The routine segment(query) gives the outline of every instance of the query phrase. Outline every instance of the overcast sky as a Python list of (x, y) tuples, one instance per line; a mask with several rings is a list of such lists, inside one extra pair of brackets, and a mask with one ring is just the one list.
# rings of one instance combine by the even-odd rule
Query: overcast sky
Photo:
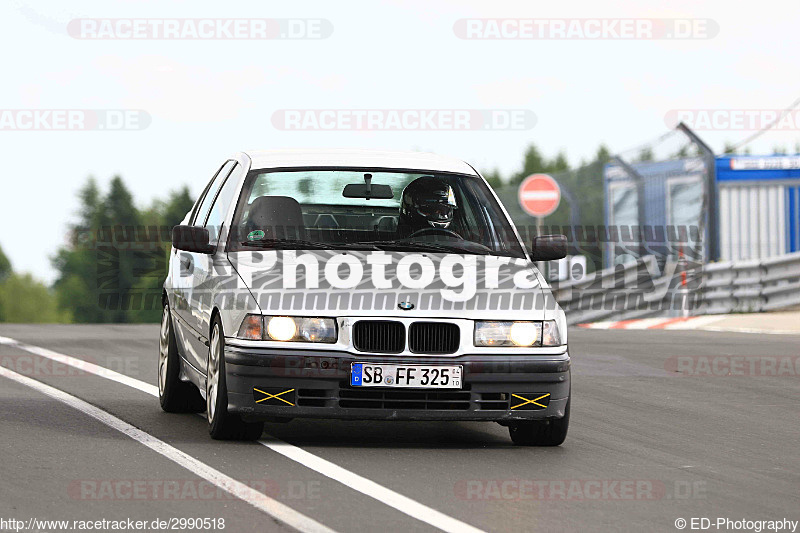
[[(56, 275), (49, 263), (78, 207), (75, 193), (91, 174), (104, 186), (115, 173), (123, 176), (141, 206), (187, 182), (196, 195), (219, 164), (232, 152), (252, 148), (315, 147), (358, 147), (426, 150), (459, 157), (486, 171), (497, 166), (505, 176), (518, 169), (526, 144), (535, 143), (549, 156), (563, 149), (573, 165), (592, 155), (601, 142), (618, 152), (655, 138), (669, 129), (664, 117), (674, 109), (781, 109), (800, 97), (800, 2), (599, 1), (544, 2), (540, 1), (296, 1), (49, 1), (29, 5), (17, 0), (5, 0), (0, 8), (0, 31), (3, 41), (0, 109), (143, 109), (153, 122), (137, 131), (0, 131), (0, 152), (4, 161), (0, 243), (17, 271), (29, 271), (49, 283)], [(273, 127), (272, 115), (280, 109), (524, 109), (536, 114), (535, 127), (514, 131), (283, 131)], [(328, 38), (300, 40), (104, 40), (74, 38), (66, 29), (71, 20), (82, 18), (303, 18), (328, 20), (334, 31)], [(590, 18), (709, 19), (720, 29), (712, 39), (606, 39), (468, 40), (457, 37), (453, 24), (464, 18), (586, 19)], [(800, 137), (796, 128), (772, 133), (751, 144), (754, 153), (768, 153), (778, 144), (793, 150)], [(700, 132), (715, 150), (746, 137), (751, 131)]]

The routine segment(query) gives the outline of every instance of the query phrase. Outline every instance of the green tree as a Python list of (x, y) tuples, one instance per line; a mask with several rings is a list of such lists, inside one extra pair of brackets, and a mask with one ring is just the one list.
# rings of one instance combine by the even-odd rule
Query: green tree
[(523, 162), (522, 169), (513, 176), (511, 180), (511, 184), (518, 184), (526, 177), (535, 173), (546, 172), (548, 167), (547, 163), (536, 146), (531, 144), (525, 152)]
[(177, 191), (170, 192), (167, 201), (163, 204), (163, 208), (160, 212), (160, 224), (170, 228), (180, 223), (188, 212), (191, 210), (194, 204), (194, 200), (191, 195), (188, 186), (184, 186)]
[[(163, 267), (165, 254), (160, 242), (152, 242), (153, 237), (158, 238), (157, 224), (152, 228), (155, 234), (150, 234), (143, 223), (144, 218), (135, 205), (131, 194), (120, 177), (116, 175), (111, 181), (108, 193), (102, 196), (94, 180), (90, 179), (80, 191), (79, 223), (72, 227), (72, 240), (69, 246), (60, 248), (52, 262), (59, 273), (55, 285), (60, 307), (71, 310), (76, 322), (134, 322), (158, 320), (159, 304), (158, 294), (153, 295), (151, 289), (158, 286), (157, 277), (163, 283), (162, 268), (154, 269), (153, 263)], [(180, 201), (176, 200), (171, 207), (177, 209)], [(169, 214), (172, 219), (178, 216), (173, 212)]]
[(70, 322), (69, 312), (59, 309), (57, 298), (43, 283), (37, 281), (29, 274), (21, 274), (11, 273), (0, 285), (0, 321), (18, 323), (43, 323)]
[(71, 309), (75, 322), (106, 322), (108, 318), (98, 304), (96, 267), (97, 257), (95, 246), (100, 228), (108, 225), (106, 220), (99, 189), (95, 180), (91, 176), (77, 194), (80, 202), (78, 223), (70, 227), (71, 240), (69, 246), (60, 248), (52, 260), (53, 266), (58, 272), (58, 276), (54, 284), (60, 308)]
[(1, 246), (0, 249), (0, 281), (4, 280), (7, 276), (11, 274), (12, 268), (10, 261), (4, 253)]
[(636, 161), (643, 162), (652, 161), (654, 158), (653, 150), (649, 147), (645, 147), (640, 150)]
[(684, 145), (671, 157), (674, 159), (682, 159), (688, 157), (689, 154), (688, 145)]
[[(566, 164), (566, 157), (562, 154), (550, 161), (546, 161), (535, 171), (549, 173), (559, 184), (563, 190), (562, 200), (557, 210), (545, 219), (545, 226), (566, 226), (571, 224), (571, 208), (577, 208), (579, 215), (577, 222), (582, 226), (598, 226), (604, 224), (604, 200), (603, 177), (604, 168), (610, 159), (610, 151), (602, 144), (590, 162), (584, 162), (578, 169), (570, 170)], [(521, 210), (517, 196), (518, 183), (512, 183), (497, 190), (498, 195), (527, 242), (530, 237), (534, 219)], [(576, 206), (571, 206), (566, 196), (570, 196), (576, 202)], [(532, 171), (535, 167), (528, 167), (525, 171)], [(531, 158), (526, 157), (526, 161), (531, 161)], [(600, 253), (599, 248), (596, 253)]]
[(551, 173), (558, 173), (566, 171), (570, 169), (565, 153), (562, 151), (557, 154), (555, 159), (548, 163), (547, 167), (546, 172)]
[(158, 235), (157, 241), (151, 238), (151, 244), (139, 253), (148, 261), (135, 284), (136, 292), (143, 296), (143, 304), (140, 310), (133, 312), (129, 315), (130, 320), (138, 322), (154, 322), (160, 320), (160, 296), (164, 280), (167, 276), (172, 228), (181, 223), (195, 203), (186, 185), (176, 191), (171, 191), (166, 200), (156, 199), (151, 208), (141, 213), (142, 224), (146, 227), (146, 233), (150, 236)]
[(496, 168), (491, 171), (482, 173), (484, 177), (488, 183), (493, 189), (497, 189), (501, 188), (504, 184), (499, 170)]

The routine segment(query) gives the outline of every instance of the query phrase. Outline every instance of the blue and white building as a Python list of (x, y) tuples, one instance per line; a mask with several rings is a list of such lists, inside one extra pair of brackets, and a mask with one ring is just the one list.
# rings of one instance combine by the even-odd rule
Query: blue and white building
[(729, 156), (716, 158), (716, 179), (718, 194), (719, 238), (720, 260), (733, 260), (773, 257), (800, 250), (800, 155), (788, 156)]
[[(607, 225), (634, 226), (640, 223), (656, 227), (701, 225), (706, 228), (705, 240), (708, 244), (708, 215), (716, 213), (717, 219), (719, 260), (759, 259), (777, 256), (800, 250), (800, 155), (746, 156), (716, 157), (714, 181), (716, 201), (713, 205), (708, 200), (715, 195), (706, 195), (707, 177), (706, 168), (701, 157), (666, 161), (634, 163), (630, 165), (637, 176), (633, 176), (619, 165), (613, 163), (606, 166), (604, 174), (605, 204), (605, 221)], [(610, 265), (626, 260), (609, 245), (606, 263)], [(705, 246), (706, 254), (713, 247)]]

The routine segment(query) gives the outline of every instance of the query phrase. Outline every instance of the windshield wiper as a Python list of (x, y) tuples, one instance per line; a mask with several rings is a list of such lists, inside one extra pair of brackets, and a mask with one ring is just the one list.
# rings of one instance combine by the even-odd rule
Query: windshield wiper
[(373, 245), (378, 248), (382, 249), (386, 249), (390, 248), (404, 250), (414, 250), (436, 251), (448, 253), (457, 252), (467, 253), (479, 255), (486, 255), (491, 254), (491, 250), (487, 248), (485, 251), (477, 248), (479, 246), (484, 246), (474, 242), (476, 248), (459, 246), (455, 243), (449, 244), (402, 240), (394, 240), (392, 241), (364, 241), (355, 244), (366, 245)]
[(277, 239), (263, 238), (254, 240), (244, 241), (240, 243), (243, 246), (252, 246), (267, 247), (283, 249), (342, 249), (363, 248), (368, 246), (372, 249), (378, 249), (370, 243), (351, 243), (320, 242), (292, 239)]

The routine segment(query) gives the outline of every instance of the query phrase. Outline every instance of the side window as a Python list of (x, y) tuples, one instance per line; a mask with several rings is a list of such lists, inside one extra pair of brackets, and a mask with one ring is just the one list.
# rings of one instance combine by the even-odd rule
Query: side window
[(205, 226), (209, 230), (210, 244), (217, 244), (220, 232), (225, 218), (233, 201), (233, 197), (236, 191), (240, 176), (238, 171), (241, 167), (237, 165), (237, 168), (233, 170), (220, 190), (209, 213)]
[(196, 201), (192, 209), (188, 222), (189, 225), (194, 225), (200, 206), (203, 202), (209, 190), (215, 182), (217, 177), (220, 173), (220, 172), (225, 165), (224, 163), (216, 172), (212, 178), (205, 187)]
[(227, 161), (223, 166), (207, 190), (196, 212), (192, 225), (203, 226), (211, 206), (220, 188), (233, 167), (237, 163), (234, 161)]

